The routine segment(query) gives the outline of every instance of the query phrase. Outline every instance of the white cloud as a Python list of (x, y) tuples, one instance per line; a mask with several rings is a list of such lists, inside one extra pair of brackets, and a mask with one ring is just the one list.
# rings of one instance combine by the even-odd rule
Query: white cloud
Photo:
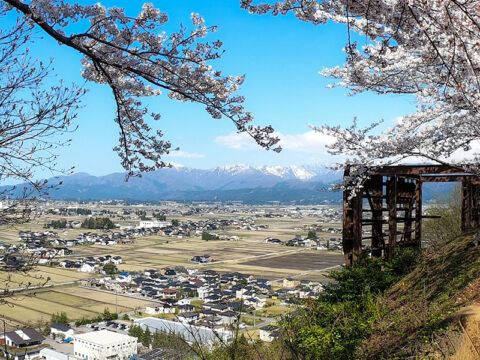
[(223, 136), (218, 136), (215, 138), (215, 142), (220, 144), (226, 147), (239, 150), (251, 149), (255, 149), (259, 147), (256, 143), (248, 134), (244, 133), (233, 133)]
[(178, 151), (173, 151), (168, 155), (169, 157), (184, 158), (203, 158), (206, 156), (203, 154), (195, 153), (191, 153), (180, 150), (176, 150)]
[(325, 146), (334, 142), (333, 137), (317, 132), (313, 131), (309, 131), (303, 134), (287, 135), (279, 134), (280, 140), (280, 145), (285, 149), (295, 151), (311, 153), (319, 154), (320, 153), (326, 153), (326, 149)]
[[(333, 138), (324, 134), (316, 132), (312, 130), (301, 134), (291, 134), (293, 135), (278, 133), (274, 134), (280, 138), (279, 144), (284, 150), (320, 154), (326, 154), (326, 150), (325, 145), (333, 143)], [(227, 147), (234, 149), (258, 149), (259, 147), (251, 137), (244, 133), (239, 134), (237, 133), (232, 133), (224, 136), (217, 136), (215, 142)]]

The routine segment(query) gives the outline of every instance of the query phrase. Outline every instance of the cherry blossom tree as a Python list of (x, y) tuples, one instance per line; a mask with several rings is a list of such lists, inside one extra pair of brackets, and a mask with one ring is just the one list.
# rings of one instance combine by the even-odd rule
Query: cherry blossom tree
[[(69, 140), (64, 138), (76, 129), (72, 124), (75, 118), (80, 98), (85, 91), (73, 85), (69, 86), (60, 81), (53, 85), (51, 63), (43, 63), (30, 57), (27, 45), (29, 43), (32, 29), (25, 20), (20, 19), (12, 27), (0, 29), (0, 177), (3, 185), (0, 189), (0, 224), (13, 226), (31, 219), (33, 204), (38, 195), (43, 195), (60, 184), (35, 180), (33, 175), (39, 169), (50, 170), (54, 173), (68, 173), (69, 169), (63, 170), (58, 167), (56, 161), (58, 148), (68, 144)], [(16, 289), (29, 289), (45, 285), (49, 279), (32, 271), (38, 262), (38, 256), (19, 246), (15, 245), (0, 254), (0, 271), (29, 273), (29, 280), (21, 283), (13, 282), (11, 274), (6, 274), (0, 288), (0, 304), (4, 303), (6, 298), (18, 300)], [(19, 186), (4, 185), (15, 182), (23, 183)], [(49, 85), (44, 84), (48, 78)]]
[(146, 3), (136, 17), (128, 16), (122, 8), (114, 7), (108, 9), (100, 4), (86, 5), (56, 0), (3, 0), (4, 12), (17, 11), (30, 25), (40, 29), (62, 45), (67, 46), (83, 55), (83, 77), (87, 80), (110, 86), (116, 105), (115, 120), (119, 127), (119, 142), (115, 149), (120, 156), (122, 165), (130, 176), (168, 166), (161, 158), (171, 150), (171, 143), (163, 139), (161, 130), (153, 131), (149, 122), (160, 118), (160, 114), (152, 112), (142, 101), (141, 97), (158, 96), (165, 90), (171, 99), (201, 103), (214, 119), (225, 117), (232, 121), (239, 132), (245, 132), (254, 138), (259, 145), (267, 149), (281, 150), (270, 126), (263, 127), (251, 125), (254, 116), (243, 107), (244, 97), (235, 94), (244, 81), (244, 76), (224, 76), (221, 71), (215, 70), (210, 63), (220, 57), (222, 53), (220, 41), (206, 42), (204, 38), (218, 29), (214, 26), (207, 27), (199, 14), (191, 14), (192, 28), (182, 27), (176, 32), (167, 35), (163, 29), (168, 19), (167, 14)]
[(480, 138), (479, 113), (480, 105), (480, 2), (473, 0), (356, 0), (292, 0), (255, 4), (253, 0), (241, 0), (241, 6), (252, 13), (282, 15), (291, 13), (300, 20), (317, 25), (325, 24), (330, 21), (346, 25), (345, 65), (322, 70), (320, 74), (339, 80), (331, 86), (341, 86), (350, 90), (352, 95), (371, 90), (378, 94), (410, 94), (414, 96), (417, 104), (415, 113), (407, 115), (387, 130), (379, 131), (377, 122), (365, 128), (358, 127), (355, 120), (352, 126), (345, 128), (338, 126), (311, 126), (317, 131), (334, 136), (336, 140), (328, 150), (333, 154), (348, 155), (347, 164), (354, 164), (354, 178), (368, 170), (379, 165), (394, 164), (413, 158), (421, 161), (460, 166), (464, 161), (453, 155), (470, 151), (470, 165), (466, 170), (478, 173), (480, 157), (471, 154), (472, 147)]
[(1, 224), (22, 222), (28, 219), (31, 211), (30, 204), (38, 193), (42, 193), (59, 184), (49, 184), (45, 181), (34, 180), (33, 174), (37, 169), (63, 171), (57, 167), (55, 150), (69, 142), (62, 135), (74, 130), (71, 124), (75, 117), (79, 99), (84, 91), (75, 86), (68, 87), (60, 81), (57, 85), (46, 86), (44, 83), (46, 78), (51, 75), (51, 63), (45, 64), (31, 58), (26, 45), (30, 38), (31, 30), (24, 20), (19, 20), (11, 29), (0, 29), (0, 176), (2, 181), (24, 183), (20, 189), (15, 186), (1, 186), (0, 191), (0, 199), (4, 200), (9, 196), (17, 200), (13, 202), (2, 201), (0, 208), (0, 220)]

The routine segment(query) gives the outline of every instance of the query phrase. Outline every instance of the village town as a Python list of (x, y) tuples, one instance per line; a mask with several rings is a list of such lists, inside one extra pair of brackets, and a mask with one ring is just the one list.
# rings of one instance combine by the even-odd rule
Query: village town
[[(227, 342), (238, 331), (251, 341), (272, 342), (278, 335), (277, 321), (300, 306), (305, 299), (317, 297), (329, 280), (323, 276), (331, 269), (343, 263), (340, 253), (340, 209), (329, 206), (307, 207), (287, 206), (283, 207), (209, 203), (187, 204), (168, 203), (157, 206), (145, 204), (129, 205), (114, 203), (53, 203), (38, 204), (34, 220), (19, 230), (5, 229), (0, 245), (3, 269), (13, 274), (26, 267), (49, 274), (53, 272), (63, 279), (73, 275), (71, 281), (47, 280), (39, 285), (27, 284), (16, 279), (3, 290), (29, 294), (35, 289), (37, 297), (67, 306), (58, 309), (69, 309), (68, 302), (61, 299), (67, 294), (72, 297), (83, 291), (90, 297), (109, 296), (116, 301), (102, 300), (103, 309), (98, 305), (98, 316), (87, 316), (88, 307), (80, 303), (82, 316), (73, 310), (62, 312), (64, 321), (56, 322), (58, 314), (51, 310), (52, 321), (28, 322), (22, 315), (29, 305), (19, 302), (3, 315), (12, 330), (4, 335), (5, 352), (17, 359), (31, 359), (37, 356), (49, 359), (63, 359), (66, 353), (69, 358), (94, 359), (99, 354), (108, 353), (107, 348), (124, 352), (126, 357), (135, 356), (147, 359), (160, 348), (153, 348), (140, 332), (168, 334), (179, 337), (187, 346), (199, 345), (211, 347), (220, 339)], [(154, 261), (142, 261), (135, 252), (145, 247), (143, 254), (158, 254)], [(48, 312), (40, 312), (40, 317), (48, 317)], [(281, 269), (290, 263), (292, 270)], [(133, 304), (126, 307), (124, 298)], [(175, 255), (172, 248), (181, 250)]]

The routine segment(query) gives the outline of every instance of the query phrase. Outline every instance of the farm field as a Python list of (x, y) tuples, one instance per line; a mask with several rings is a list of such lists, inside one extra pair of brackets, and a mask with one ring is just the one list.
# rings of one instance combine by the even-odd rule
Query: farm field
[(286, 269), (307, 271), (314, 270), (320, 270), (324, 268), (328, 268), (339, 264), (343, 264), (344, 260), (344, 255), (322, 251), (310, 250), (312, 251), (305, 251), (292, 254), (263, 258), (241, 263), (242, 265), (249, 266), (272, 268), (279, 268)]
[[(196, 255), (207, 254), (219, 261), (240, 259), (252, 256), (274, 253), (291, 249), (281, 246), (265, 243), (264, 239), (268, 237), (278, 238), (283, 241), (291, 239), (297, 234), (306, 235), (308, 231), (302, 229), (319, 221), (315, 218), (304, 218), (300, 219), (286, 218), (261, 218), (254, 221), (258, 225), (268, 225), (268, 229), (256, 230), (241, 230), (230, 228), (220, 231), (221, 234), (239, 236), (239, 241), (204, 241), (199, 238), (178, 239), (173, 237), (159, 236), (138, 237), (134, 244), (107, 246), (96, 245), (90, 246), (82, 246), (74, 248), (75, 256), (85, 256), (118, 255), (123, 257), (125, 263), (119, 266), (120, 270), (131, 271), (138, 271), (154, 267), (185, 265), (193, 265), (188, 260)], [(331, 233), (325, 236), (333, 236)]]
[[(267, 266), (255, 263), (255, 257), (268, 255), (273, 257), (284, 252), (304, 252), (302, 248), (295, 248), (269, 244), (265, 244), (263, 236), (255, 239), (243, 239), (236, 241), (204, 241), (198, 238), (180, 239), (168, 238), (160, 236), (150, 236), (143, 238), (139, 238), (134, 244), (107, 246), (98, 245), (74, 247), (75, 256), (100, 256), (109, 254), (113, 256), (120, 255), (123, 259), (123, 263), (118, 266), (120, 271), (141, 271), (152, 268), (159, 268), (169, 266), (199, 266), (189, 261), (193, 256), (207, 254), (220, 263), (206, 266), (223, 271), (238, 271), (249, 272), (255, 275), (267, 271), (271, 271), (273, 276), (297, 274), (301, 270), (306, 270), (291, 265), (282, 267), (282, 261), (277, 262), (273, 261)], [(318, 265), (322, 265), (321, 261), (343, 263), (343, 256), (334, 255), (316, 251), (314, 257), (319, 256)], [(309, 262), (308, 269), (319, 269)], [(294, 262), (288, 260), (289, 264)]]
[[(108, 255), (122, 257), (123, 262), (117, 266), (120, 271), (141, 272), (147, 269), (180, 266), (196, 267), (200, 269), (211, 269), (221, 272), (239, 272), (251, 274), (255, 277), (279, 280), (290, 277), (315, 281), (325, 281), (326, 268), (345, 263), (342, 254), (265, 243), (265, 238), (270, 237), (286, 241), (298, 235), (306, 236), (309, 228), (312, 224), (336, 228), (340, 225), (321, 223), (321, 219), (309, 216), (298, 218), (291, 216), (269, 218), (261, 216), (257, 217), (251, 213), (206, 213), (196, 216), (171, 215), (168, 219), (177, 219), (181, 221), (193, 221), (213, 219), (249, 218), (254, 220), (255, 226), (268, 225), (266, 229), (248, 230), (229, 227), (216, 231), (221, 235), (238, 236), (238, 240), (233, 241), (221, 240), (204, 241), (197, 237), (183, 239), (158, 235), (138, 237), (134, 243), (108, 246), (96, 245), (72, 246), (73, 254), (64, 258), (69, 259), (89, 256), (98, 257)], [(34, 273), (0, 272), (0, 280), (11, 289), (39, 285), (46, 283), (52, 287), (37, 289), (34, 297), (26, 296), (8, 299), (8, 303), (0, 305), (0, 317), (3, 316), (9, 324), (25, 326), (36, 324), (40, 321), (49, 320), (52, 313), (65, 311), (69, 319), (74, 320), (84, 317), (95, 317), (107, 308), (112, 312), (125, 312), (140, 308), (153, 302), (80, 287), (73, 283), (85, 278), (99, 276), (56, 267), (39, 266)], [(44, 231), (43, 224), (52, 220), (59, 220), (60, 216), (48, 215), (34, 222), (21, 225), (22, 229), (0, 226), (0, 242), (11, 243), (18, 243), (18, 230)], [(70, 229), (56, 230), (61, 238), (72, 239), (82, 232), (101, 232), (101, 230)], [(208, 254), (215, 262), (201, 265), (189, 262), (193, 256)], [(136, 220), (126, 222), (112, 216), (112, 220), (123, 225), (137, 225)], [(316, 234), (324, 240), (340, 235), (326, 232)], [(271, 311), (282, 312), (286, 310), (272, 306)], [(78, 216), (76, 221), (86, 218)]]
[(111, 293), (99, 291), (93, 289), (83, 288), (66, 287), (56, 290), (60, 293), (71, 295), (82, 298), (88, 300), (92, 300), (101, 302), (115, 306), (116, 300), (119, 306), (123, 306), (132, 310), (136, 308), (144, 306), (152, 303), (152, 300), (149, 301), (121, 295), (116, 296)]
[(27, 273), (19, 272), (8, 272), (0, 271), (0, 282), (7, 284), (9, 288), (29, 287), (43, 285), (51, 285), (55, 284), (75, 281), (92, 276), (91, 274), (81, 273), (73, 270), (69, 270), (56, 267), (40, 266)]
[(56, 313), (65, 312), (70, 320), (77, 320), (84, 317), (89, 318), (94, 318), (107, 309), (111, 312), (123, 312), (132, 311), (139, 307), (143, 307), (152, 301), (147, 301), (119, 295), (117, 297), (113, 294), (98, 291), (90, 289), (75, 287), (60, 287), (56, 288), (39, 290), (34, 294), (27, 294), (8, 299), (6, 304), (0, 305), (0, 317), (6, 319), (7, 324), (14, 326), (19, 324), (22, 326), (34, 326), (43, 321), (49, 320), (52, 314)]

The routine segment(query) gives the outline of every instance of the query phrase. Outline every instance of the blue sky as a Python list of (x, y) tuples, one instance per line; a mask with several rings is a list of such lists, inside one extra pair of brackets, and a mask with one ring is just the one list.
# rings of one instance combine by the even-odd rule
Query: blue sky
[[(322, 77), (317, 73), (324, 68), (343, 64), (346, 31), (343, 26), (332, 24), (317, 26), (301, 22), (290, 16), (279, 17), (252, 15), (241, 9), (238, 1), (184, 0), (179, 1), (155, 0), (154, 5), (167, 13), (170, 19), (165, 29), (167, 32), (177, 29), (180, 23), (190, 24), (190, 12), (198, 12), (206, 21), (206, 25), (218, 25), (218, 32), (213, 36), (223, 41), (225, 53), (213, 66), (233, 75), (246, 74), (246, 80), (239, 93), (247, 98), (245, 105), (255, 116), (255, 123), (263, 125), (270, 124), (282, 134), (284, 151), (279, 154), (254, 146), (250, 140), (236, 134), (234, 125), (227, 119), (213, 120), (200, 105), (172, 101), (165, 95), (147, 100), (152, 108), (162, 114), (162, 119), (152, 126), (161, 129), (174, 146), (180, 147), (181, 151), (167, 160), (195, 168), (209, 168), (227, 164), (242, 163), (253, 165), (300, 165), (316, 163), (329, 163), (335, 160), (325, 153), (323, 136), (311, 132), (308, 124), (337, 124), (348, 126), (356, 115), (361, 125), (384, 118), (388, 122), (415, 110), (412, 97), (365, 94), (349, 97), (346, 90), (341, 88), (329, 89), (325, 86), (333, 81)], [(83, 99), (83, 107), (79, 112), (77, 122), (78, 130), (71, 135), (72, 145), (60, 150), (59, 165), (67, 168), (74, 165), (75, 171), (99, 175), (122, 171), (119, 159), (112, 149), (117, 143), (118, 130), (114, 121), (114, 102), (108, 87), (87, 82), (88, 93)], [(45, 37), (41, 40), (38, 36), (31, 48), (33, 54), (44, 59), (52, 56), (58, 79), (82, 84), (80, 56), (73, 51)], [(101, 1), (105, 6), (125, 6), (129, 14), (136, 15), (143, 1)]]

